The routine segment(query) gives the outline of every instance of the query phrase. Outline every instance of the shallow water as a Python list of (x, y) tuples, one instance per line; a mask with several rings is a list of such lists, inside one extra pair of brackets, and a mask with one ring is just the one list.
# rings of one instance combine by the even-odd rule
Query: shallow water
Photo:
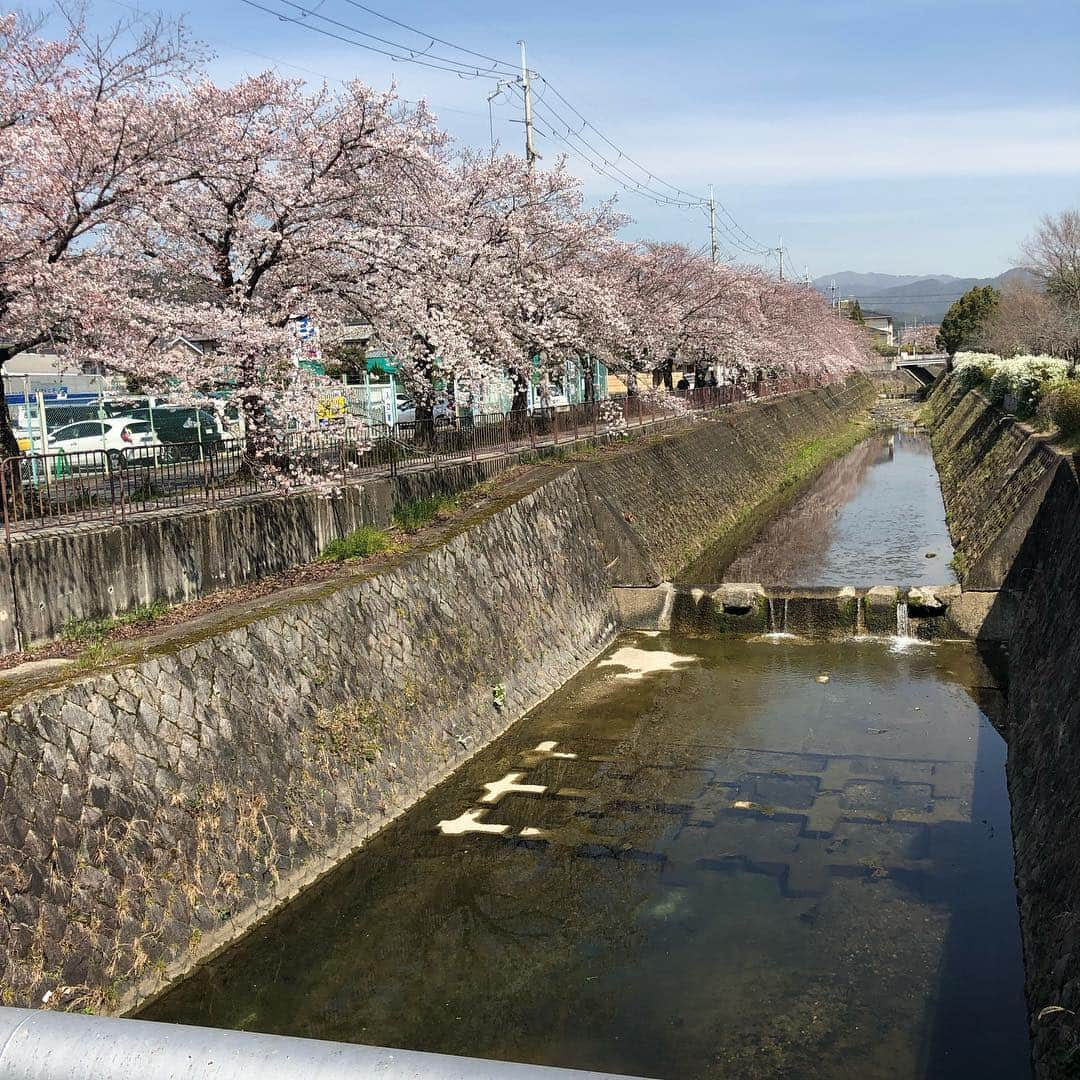
[[(708, 640), (630, 634), (295, 904), (143, 1012), (152, 1018), (670, 1078), (1017, 1078), (1027, 1074), (1027, 1040), (1002, 741), (987, 718), (1002, 698), (974, 648), (945, 644), (894, 651), (886, 641), (823, 643)], [(484, 804), (485, 790), (510, 775), (543, 791), (512, 790)], [(501, 832), (460, 832), (471, 821)]]
[(893, 432), (880, 432), (863, 441), (845, 456), (825, 466), (806, 490), (768, 522), (746, 549), (730, 562), (730, 550), (707, 551), (682, 577), (687, 580), (759, 582), (768, 585), (864, 585), (881, 584), (916, 585), (949, 584), (956, 580), (949, 564), (953, 553), (945, 521), (945, 509), (927, 435), (910, 429), (898, 429)]

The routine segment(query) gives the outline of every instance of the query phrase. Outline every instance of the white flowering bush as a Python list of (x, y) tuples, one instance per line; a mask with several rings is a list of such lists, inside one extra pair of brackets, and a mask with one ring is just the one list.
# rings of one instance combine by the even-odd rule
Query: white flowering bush
[(1034, 415), (1043, 388), (1066, 379), (1069, 365), (1066, 361), (1043, 355), (1024, 355), (997, 361), (993, 366), (993, 372), (989, 382), (989, 398), (994, 404), (1004, 405), (1021, 417)]
[(956, 378), (965, 391), (971, 389), (983, 382), (988, 382), (993, 376), (996, 364), (1002, 359), (994, 353), (960, 352), (955, 355), (953, 367)]

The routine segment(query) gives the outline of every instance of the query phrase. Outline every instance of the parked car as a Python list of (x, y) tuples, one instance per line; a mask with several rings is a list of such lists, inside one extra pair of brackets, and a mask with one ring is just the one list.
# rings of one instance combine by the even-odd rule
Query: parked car
[[(454, 416), (454, 409), (448, 398), (441, 397), (436, 399), (432, 410), (435, 423), (440, 424), (447, 424), (452, 423)], [(415, 422), (416, 418), (416, 403), (410, 399), (398, 399), (397, 421), (403, 423)]]
[(149, 422), (128, 417), (118, 417), (103, 420), (81, 421), (58, 429), (49, 436), (49, 453), (63, 452), (68, 455), (73, 469), (97, 469), (102, 467), (102, 461), (94, 452), (104, 452), (110, 466), (116, 468), (129, 464), (152, 464), (161, 445), (156, 443)]
[(130, 416), (151, 425), (158, 442), (173, 447), (171, 453), (174, 459), (197, 459), (200, 454), (200, 443), (204, 451), (218, 449), (225, 438), (219, 420), (213, 411), (203, 408), (176, 406), (157, 406), (152, 411), (148, 408), (138, 408), (131, 411)]

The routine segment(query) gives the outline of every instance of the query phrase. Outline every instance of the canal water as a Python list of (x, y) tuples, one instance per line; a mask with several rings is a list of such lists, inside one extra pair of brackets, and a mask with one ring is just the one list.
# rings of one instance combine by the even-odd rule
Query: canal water
[(733, 559), (731, 549), (720, 547), (705, 552), (681, 577), (694, 582), (740, 581), (776, 585), (827, 586), (893, 584), (910, 586), (951, 584), (956, 580), (950, 565), (953, 552), (946, 525), (944, 505), (927, 435), (914, 428), (877, 432), (841, 458), (825, 466), (811, 484), (761, 530), (748, 547)]
[(987, 1080), (1027, 1076), (1027, 1037), (1002, 740), (993, 726), (1003, 695), (976, 649), (958, 643), (902, 647), (887, 639), (840, 643), (691, 638), (631, 633), (285, 911), (142, 1012), (147, 1018), (670, 1078), (940, 1078)]

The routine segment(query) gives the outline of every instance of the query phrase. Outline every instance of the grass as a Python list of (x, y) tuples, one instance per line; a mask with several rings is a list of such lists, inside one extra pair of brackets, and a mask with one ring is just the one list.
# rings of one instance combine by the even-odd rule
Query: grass
[(163, 601), (156, 601), (150, 604), (139, 605), (130, 611), (113, 616), (85, 619), (71, 619), (65, 623), (61, 637), (66, 641), (91, 645), (100, 644), (111, 631), (119, 627), (139, 622), (151, 623), (169, 610), (170, 605)]
[(839, 433), (814, 439), (800, 445), (793, 456), (787, 462), (780, 486), (786, 488), (802, 483), (821, 466), (827, 462), (842, 455), (859, 443), (867, 434), (866, 429), (857, 423), (851, 423)]
[(437, 519), (442, 519), (458, 509), (461, 503), (461, 496), (436, 495), (430, 497), (413, 500), (395, 509), (392, 515), (394, 524), (406, 532), (415, 532)]
[(356, 558), (362, 558), (388, 551), (393, 548), (392, 538), (385, 530), (366, 525), (360, 527), (344, 537), (331, 541), (319, 556), (319, 560), (338, 562)]
[(78, 670), (88, 670), (102, 666), (120, 654), (123, 647), (118, 643), (110, 643), (98, 640), (87, 646), (78, 656), (75, 661), (75, 665)]

